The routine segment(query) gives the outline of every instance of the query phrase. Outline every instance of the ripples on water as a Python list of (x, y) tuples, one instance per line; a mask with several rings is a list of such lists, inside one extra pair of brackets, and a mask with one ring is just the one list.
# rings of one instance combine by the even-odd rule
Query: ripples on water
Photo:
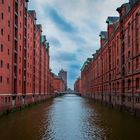
[(97, 115), (94, 109), (93, 108), (89, 108), (88, 103), (85, 102), (87, 101), (80, 97), (76, 97), (75, 95), (68, 95), (63, 98), (59, 98), (55, 99), (48, 114), (48, 110), (47, 109), (48, 121), (50, 123), (44, 123), (45, 125), (45, 132), (42, 138), (42, 140), (87, 140), (105, 140), (103, 129), (99, 128), (91, 118), (96, 118)]
[(49, 100), (47, 102), (25, 110), (8, 115), (0, 118), (0, 140), (140, 140), (140, 119), (129, 115), (125, 113), (121, 113), (119, 112), (95, 103), (91, 100), (76, 96), (77, 95), (67, 95)]

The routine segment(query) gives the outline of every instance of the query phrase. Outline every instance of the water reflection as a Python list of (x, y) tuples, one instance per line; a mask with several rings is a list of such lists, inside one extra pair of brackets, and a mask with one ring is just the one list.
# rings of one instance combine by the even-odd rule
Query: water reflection
[(38, 105), (28, 109), (5, 116), (0, 118), (0, 139), (5, 140), (63, 140), (136, 140), (140, 138), (140, 132), (139, 134), (140, 126), (140, 119), (129, 115), (128, 114), (119, 112), (95, 103), (91, 100), (76, 96), (77, 95), (66, 95), (64, 96), (49, 100), (46, 103)]

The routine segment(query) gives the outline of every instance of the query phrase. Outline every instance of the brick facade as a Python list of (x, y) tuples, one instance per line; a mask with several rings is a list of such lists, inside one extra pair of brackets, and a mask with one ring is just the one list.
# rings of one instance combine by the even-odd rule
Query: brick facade
[(49, 44), (47, 43), (46, 36), (42, 36), (42, 27), (40, 24), (36, 24), (36, 12), (33, 10), (28, 10), (28, 0), (0, 0), (0, 112), (2, 111), (9, 110), (16, 107), (20, 107), (24, 105), (28, 104), (44, 99), (53, 95), (54, 94), (53, 85), (53, 77), (50, 71), (50, 67)]
[(84, 64), (81, 70), (81, 94), (110, 104), (114, 106), (122, 107), (136, 113), (140, 111), (140, 93), (139, 95), (140, 87), (140, 61), (139, 63), (140, 45), (140, 0), (130, 0), (128, 4), (127, 2), (117, 9), (120, 15), (119, 17), (108, 17), (106, 22), (107, 24), (107, 31), (102, 31), (100, 34), (100, 49), (96, 51), (92, 58), (88, 58)]

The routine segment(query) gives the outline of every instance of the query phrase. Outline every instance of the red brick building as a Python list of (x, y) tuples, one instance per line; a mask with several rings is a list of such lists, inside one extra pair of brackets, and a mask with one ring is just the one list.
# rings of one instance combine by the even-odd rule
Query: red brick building
[(65, 86), (65, 92), (67, 89), (67, 71), (65, 71), (62, 69), (61, 69), (58, 74), (58, 76), (62, 79), (63, 79)]
[(49, 97), (54, 94), (53, 85), (53, 77), (50, 72), (50, 68), (49, 43), (47, 43), (46, 36), (42, 36), (42, 27), (40, 24), (36, 24), (36, 13), (33, 9), (32, 11), (28, 10), (28, 0), (0, 0), (0, 111), (10, 110), (11, 108), (20, 107), (26, 104), (29, 104)]
[(26, 86), (26, 93), (34, 93), (34, 89), (33, 91), (34, 86), (33, 82), (34, 74), (33, 76), (34, 71), (34, 67), (33, 69), (34, 63), (34, 48), (35, 38), (34, 33), (35, 27), (36, 15), (35, 11), (29, 11), (28, 13), (27, 28), (28, 26), (27, 35), (27, 47), (26, 51), (27, 49), (26, 56), (27, 54), (26, 62), (27, 60), (26, 67), (26, 71), (27, 69), (26, 76), (26, 81), (27, 79)]
[(74, 91), (76, 92), (80, 92), (81, 94), (81, 78), (78, 78), (75, 83), (74, 86)]
[(53, 75), (53, 79), (54, 91), (55, 93), (60, 92), (64, 92), (65, 90), (65, 84), (63, 80), (63, 79), (58, 76), (54, 74)]
[(41, 54), (40, 56), (41, 52), (41, 40), (42, 30), (42, 26), (40, 25), (36, 25), (36, 32), (35, 35), (36, 37), (35, 40), (36, 38), (35, 43), (35, 93), (38, 94), (39, 94), (41, 90), (41, 85), (40, 87), (41, 83), (40, 84), (41, 81), (41, 60), (40, 62), (41, 58)]
[[(83, 95), (92, 97), (103, 102), (105, 102), (118, 107), (122, 107), (131, 111), (135, 113), (140, 113), (140, 93), (139, 95), (140, 87), (140, 71), (139, 73), (140, 67), (139, 61), (140, 47), (140, 8), (140, 0), (129, 0), (129, 3), (126, 3), (117, 9), (120, 15), (119, 17), (108, 17), (106, 22), (107, 24), (107, 32), (103, 30), (100, 34), (100, 49), (94, 54), (92, 59), (87, 59), (83, 66), (81, 70), (81, 92)], [(77, 89), (79, 87), (76, 87), (76, 91)]]
[(49, 43), (46, 43), (46, 47), (45, 60), (46, 60), (45, 63), (46, 66), (45, 67), (46, 71), (45, 69), (45, 83), (48, 83), (46, 84), (45, 85), (45, 92), (46, 90), (45, 94), (46, 92), (48, 97), (49, 96), (49, 92), (50, 94), (49, 89), (50, 85), (49, 87), (50, 79), (50, 68), (49, 70), (50, 66), (50, 61), (49, 48), (50, 48)]
[(11, 61), (13, 57), (13, 47), (15, 47), (10, 45), (14, 43), (13, 40), (13, 34), (14, 30), (13, 26), (14, 22), (14, 16), (13, 16), (11, 11), (13, 11), (13, 1), (9, 0), (10, 1), (0, 1), (0, 10), (1, 8), (0, 17), (0, 95), (1, 93), (0, 105), (1, 107), (4, 103), (5, 100), (7, 102), (6, 106), (10, 106), (12, 104), (11, 102), (12, 98), (10, 95), (12, 92), (13, 94), (13, 79), (12, 81), (13, 74), (12, 72), (13, 62)]

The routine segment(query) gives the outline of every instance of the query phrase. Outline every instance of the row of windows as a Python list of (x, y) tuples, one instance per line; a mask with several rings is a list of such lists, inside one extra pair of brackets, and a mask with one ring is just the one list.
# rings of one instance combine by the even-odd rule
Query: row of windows
[[(0, 60), (0, 68), (3, 68), (4, 63), (3, 60)], [(10, 67), (8, 62), (7, 67), (8, 70)]]
[(5, 97), (5, 101), (3, 101), (7, 104), (11, 102), (11, 98), (9, 97)]
[[(136, 97), (135, 99), (135, 103), (140, 103), (140, 97)], [(132, 102), (133, 100), (133, 98), (131, 97), (129, 97), (127, 98), (128, 102)]]
[[(0, 76), (0, 83), (1, 85), (3, 81), (3, 77), (1, 76)], [(7, 84), (9, 84), (9, 78), (7, 78)]]
[(0, 44), (0, 52), (3, 52), (3, 44)]
[[(4, 83), (3, 82), (3, 78), (4, 77), (0, 76), (0, 84)], [(31, 83), (27, 82), (27, 85), (31, 87)], [(7, 78), (7, 84), (9, 84), (9, 78)], [(21, 86), (21, 80), (19, 80), (19, 86)], [(28, 76), (29, 76), (29, 75), (28, 74)], [(30, 74), (30, 76), (31, 76), (31, 75)]]
[[(3, 99), (5, 104), (7, 104), (11, 103), (11, 97), (6, 97)], [(18, 96), (17, 99), (17, 101), (21, 101), (22, 100), (22, 96)]]
[[(138, 78), (136, 78), (135, 83), (136, 81), (135, 85), (136, 83), (135, 87), (137, 91), (138, 90), (140, 89), (140, 79)], [(124, 87), (124, 88), (128, 88), (126, 89), (131, 90), (132, 86), (131, 85), (131, 79), (128, 79), (127, 84), (128, 82), (128, 87)], [(117, 90), (120, 90), (120, 84), (121, 83), (117, 82)], [(104, 86), (104, 90), (108, 90), (108, 86), (106, 86), (108, 85)], [(115, 84), (112, 84), (112, 89), (115, 90)], [(102, 89), (102, 88), (97, 87), (97, 90)], [(125, 82), (124, 85), (125, 86)]]
[[(4, 14), (2, 12), (1, 14), (1, 18), (3, 21), (4, 17)], [(10, 27), (10, 20), (8, 20), (8, 27)]]
[[(2, 37), (4, 35), (4, 31), (2, 27), (1, 32)], [(10, 35), (8, 35), (8, 41), (10, 41)]]

